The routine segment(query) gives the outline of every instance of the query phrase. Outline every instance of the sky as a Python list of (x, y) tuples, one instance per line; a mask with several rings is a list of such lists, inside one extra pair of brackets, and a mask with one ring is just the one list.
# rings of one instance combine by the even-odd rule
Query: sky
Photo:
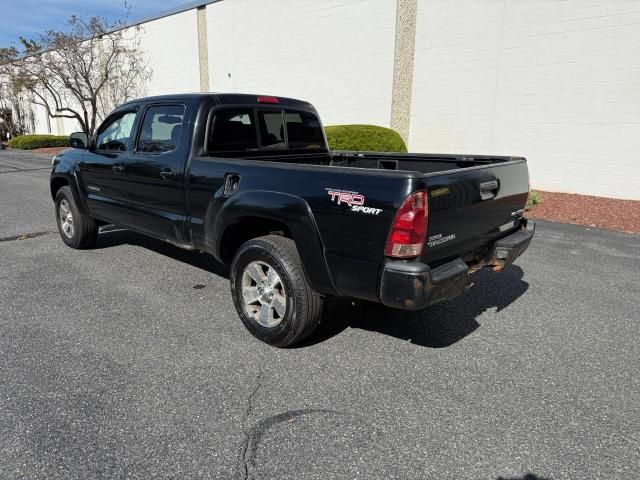
[[(27, 38), (37, 38), (37, 34), (49, 29), (63, 30), (68, 19), (72, 15), (85, 17), (98, 16), (112, 20), (125, 19), (127, 11), (124, 0), (1, 0), (0, 5), (0, 47), (8, 47), (17, 42), (20, 36)], [(126, 19), (129, 23), (190, 2), (190, 0), (128, 0), (126, 4), (130, 6), (129, 15)]]

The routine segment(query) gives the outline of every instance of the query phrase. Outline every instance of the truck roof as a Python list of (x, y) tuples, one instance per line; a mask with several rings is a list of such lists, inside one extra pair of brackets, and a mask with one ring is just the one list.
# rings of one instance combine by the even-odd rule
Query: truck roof
[[(270, 104), (279, 104), (284, 106), (315, 110), (313, 106), (308, 102), (301, 100), (291, 98), (260, 94), (233, 93), (213, 92), (195, 92), (191, 93), (171, 94), (145, 97), (131, 100), (122, 105), (127, 105), (133, 103), (163, 101), (174, 101), (178, 100), (189, 101), (200, 99), (206, 97), (211, 97), (215, 98), (218, 104), (255, 104), (259, 103)], [(272, 100), (268, 99), (277, 99), (277, 102)]]

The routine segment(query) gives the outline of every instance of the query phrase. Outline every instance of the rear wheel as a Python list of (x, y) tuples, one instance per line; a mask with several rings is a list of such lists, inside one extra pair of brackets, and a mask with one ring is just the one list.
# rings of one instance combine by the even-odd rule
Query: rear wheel
[(293, 240), (280, 236), (270, 235), (251, 240), (242, 245), (234, 257), (231, 268), (231, 289), (235, 307), (245, 326), (252, 334), (261, 340), (274, 346), (283, 347), (291, 345), (302, 340), (313, 332), (321, 319), (323, 298), (311, 288), (303, 269), (302, 264)]
[(95, 244), (98, 234), (98, 226), (94, 219), (80, 212), (75, 201), (70, 187), (66, 186), (59, 189), (56, 195), (55, 200), (56, 218), (59, 232), (62, 239), (65, 244), (70, 247), (76, 249), (90, 248)]

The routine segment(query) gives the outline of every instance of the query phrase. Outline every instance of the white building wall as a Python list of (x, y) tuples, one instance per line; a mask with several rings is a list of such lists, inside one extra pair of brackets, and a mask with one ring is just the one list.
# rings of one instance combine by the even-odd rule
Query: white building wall
[[(80, 130), (78, 122), (74, 119), (64, 118), (62, 123), (63, 131), (56, 132), (59, 135), (68, 135), (72, 133)], [(52, 130), (54, 130), (56, 123), (56, 119), (52, 119)]]
[(459, 152), (525, 155), (529, 160), (532, 186), (539, 189), (640, 199), (640, 14), (638, 2), (618, 0), (419, 0), (409, 150), (449, 153)]
[(211, 91), (261, 93), (305, 99), (314, 104), (321, 114), (324, 124), (366, 123), (389, 126), (390, 118), (394, 49), (396, 4), (395, 0), (280, 0), (273, 2), (254, 0), (227, 0), (207, 5), (209, 68)]
[(143, 24), (140, 29), (141, 41), (139, 49), (144, 53), (152, 71), (152, 77), (148, 86), (147, 95), (157, 95), (184, 92), (199, 92), (198, 40), (197, 35), (197, 12), (195, 8), (184, 12), (155, 20)]
[[(56, 134), (54, 127), (55, 119), (50, 119), (48, 120), (46, 111), (44, 108), (37, 106), (33, 106), (32, 110), (33, 114), (33, 127), (35, 127), (34, 133), (39, 133), (46, 134), (51, 133)], [(27, 121), (28, 128), (32, 127), (30, 117)], [(50, 125), (51, 131), (49, 128)]]

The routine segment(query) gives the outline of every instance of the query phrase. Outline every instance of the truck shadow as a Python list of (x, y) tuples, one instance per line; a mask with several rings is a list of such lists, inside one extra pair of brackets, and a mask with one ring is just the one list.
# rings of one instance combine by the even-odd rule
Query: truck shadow
[[(515, 301), (527, 291), (529, 284), (523, 280), (524, 273), (519, 266), (514, 265), (502, 272), (494, 273), (486, 269), (474, 275), (475, 286), (457, 299), (432, 306), (425, 310), (413, 312), (391, 309), (376, 303), (340, 298), (327, 298), (323, 318), (316, 332), (309, 338), (292, 348), (299, 348), (320, 343), (338, 335), (348, 328), (357, 328), (387, 335), (408, 341), (414, 344), (431, 348), (443, 348), (454, 344), (474, 332), (480, 325), (476, 319), (487, 310), (495, 308), (499, 312)], [(129, 245), (141, 247), (228, 279), (230, 272), (210, 255), (197, 251), (188, 251), (167, 243), (131, 231), (110, 226), (101, 229), (96, 248), (108, 248), (120, 245)]]
[(528, 473), (521, 477), (504, 477), (500, 476), (495, 480), (549, 480), (551, 479), (544, 478), (537, 475), (536, 474)]
[(169, 243), (128, 230), (110, 225), (101, 228), (95, 248), (98, 249), (115, 247), (121, 245), (130, 245), (144, 248), (157, 253), (207, 271), (229, 280), (229, 272), (227, 268), (219, 262), (212, 256), (200, 251), (191, 251), (183, 249)]
[(347, 328), (357, 328), (387, 335), (408, 341), (414, 344), (431, 348), (443, 348), (454, 344), (474, 332), (480, 325), (476, 319), (487, 310), (495, 308), (499, 312), (511, 304), (527, 291), (529, 284), (523, 280), (524, 273), (519, 266), (514, 265), (502, 272), (496, 274), (486, 269), (477, 273), (473, 279), (476, 285), (459, 298), (429, 307), (425, 310), (413, 312), (391, 309), (375, 303), (347, 300), (339, 298), (328, 299), (322, 321), (316, 332), (299, 347), (319, 343), (337, 335)]

